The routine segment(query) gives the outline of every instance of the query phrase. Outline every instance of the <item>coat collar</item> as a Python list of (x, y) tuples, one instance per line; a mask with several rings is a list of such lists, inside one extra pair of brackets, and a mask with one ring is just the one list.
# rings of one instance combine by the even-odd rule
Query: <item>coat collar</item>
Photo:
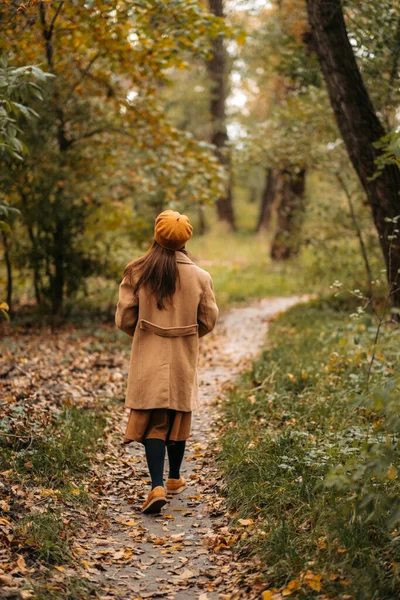
[(184, 253), (180, 251), (176, 251), (176, 255), (177, 257), (176, 259), (178, 263), (194, 264), (192, 260)]

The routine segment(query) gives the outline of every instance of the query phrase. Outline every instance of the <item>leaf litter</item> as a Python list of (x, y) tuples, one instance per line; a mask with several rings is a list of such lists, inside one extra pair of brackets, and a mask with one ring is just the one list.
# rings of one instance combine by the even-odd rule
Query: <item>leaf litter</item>
[[(98, 336), (67, 328), (54, 333), (42, 329), (29, 334), (17, 330), (5, 337), (0, 360), (0, 381), (2, 388), (0, 421), (9, 425), (8, 434), (24, 440), (28, 447), (35, 435), (41, 435), (56, 414), (67, 406), (78, 406), (82, 411), (102, 408), (106, 421), (101, 448), (97, 450), (85, 475), (78, 485), (71, 480), (72, 494), (77, 497), (85, 491), (92, 501), (87, 504), (67, 500), (56, 488), (35, 485), (35, 476), (29, 478), (30, 466), (26, 465), (27, 477), (20, 477), (11, 468), (0, 473), (0, 597), (31, 598), (31, 583), (46, 577), (49, 590), (62, 589), (66, 578), (78, 577), (94, 584), (92, 596), (100, 600), (162, 598), (181, 600), (226, 600), (255, 599), (266, 593), (262, 565), (256, 557), (246, 558), (235, 553), (235, 544), (253, 524), (252, 519), (243, 519), (237, 526), (232, 525), (233, 514), (227, 510), (222, 492), (222, 476), (216, 465), (220, 424), (219, 407), (226, 391), (231, 388), (240, 372), (248, 367), (264, 341), (268, 319), (300, 300), (296, 298), (274, 298), (226, 311), (212, 334), (200, 340), (199, 381), (202, 410), (193, 413), (192, 432), (182, 470), (188, 485), (182, 494), (168, 497), (169, 502), (159, 515), (142, 515), (140, 508), (151, 486), (142, 446), (136, 443), (123, 446), (122, 440), (128, 413), (123, 403), (128, 365), (129, 347), (115, 338), (114, 328), (103, 326), (101, 332), (107, 342), (99, 343)], [(27, 516), (56, 510), (60, 511), (63, 528), (61, 534), (70, 542), (71, 560), (61, 565), (31, 559), (30, 550), (34, 541), (17, 535), (18, 523)], [(277, 589), (273, 599), (281, 597)]]

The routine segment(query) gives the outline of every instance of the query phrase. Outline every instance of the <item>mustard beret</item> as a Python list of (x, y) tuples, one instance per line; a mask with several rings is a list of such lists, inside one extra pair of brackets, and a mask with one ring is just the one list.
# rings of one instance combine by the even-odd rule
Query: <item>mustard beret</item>
[(156, 242), (164, 248), (171, 250), (180, 250), (190, 238), (193, 232), (193, 228), (187, 216), (171, 210), (167, 210), (156, 216), (154, 231), (154, 238)]

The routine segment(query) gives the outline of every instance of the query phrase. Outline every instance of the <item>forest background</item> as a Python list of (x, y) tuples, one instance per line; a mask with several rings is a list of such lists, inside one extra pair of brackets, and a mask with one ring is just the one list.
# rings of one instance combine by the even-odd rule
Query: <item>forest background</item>
[[(326, 290), (337, 280), (349, 288), (371, 292), (372, 281), (378, 286), (389, 255), (384, 219), (396, 217), (396, 210), (373, 211), (370, 207), (376, 205), (367, 177), (379, 182), (378, 149), (366, 154), (365, 147), (382, 139), (384, 162), (397, 162), (398, 45), (398, 3), (385, 1), (374, 7), (362, 2), (345, 2), (349, 50), (355, 56), (365, 86), (367, 119), (356, 108), (357, 98), (349, 98), (349, 114), (354, 111), (353, 149), (340, 135), (346, 125), (335, 119), (317, 57), (318, 53), (307, 18), (305, 1), (281, 2), (211, 2), (209, 6), (200, 2), (91, 2), (83, 7), (73, 2), (7, 2), (2, 6), (2, 148), (1, 197), (4, 214), (9, 206), (20, 211), (3, 220), (1, 271), (4, 301), (21, 317), (28, 307), (57, 319), (82, 313), (84, 305), (91, 310), (112, 309), (123, 267), (150, 244), (154, 215), (167, 207), (187, 212), (194, 223), (195, 234), (190, 247), (194, 255), (207, 261), (222, 303), (268, 293), (289, 293), (299, 289)], [(392, 242), (392, 280), (398, 267), (397, 246)], [(347, 86), (358, 86), (357, 75)]]

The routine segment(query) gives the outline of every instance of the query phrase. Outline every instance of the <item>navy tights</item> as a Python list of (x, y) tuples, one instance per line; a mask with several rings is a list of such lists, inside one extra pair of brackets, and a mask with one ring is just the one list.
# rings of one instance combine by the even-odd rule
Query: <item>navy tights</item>
[[(146, 458), (152, 483), (152, 489), (158, 486), (163, 486), (163, 476), (166, 446), (166, 445), (164, 440), (155, 438), (144, 439)], [(169, 478), (179, 479), (180, 475), (180, 469), (185, 451), (186, 441), (179, 441), (172, 445), (167, 446), (169, 465)]]

